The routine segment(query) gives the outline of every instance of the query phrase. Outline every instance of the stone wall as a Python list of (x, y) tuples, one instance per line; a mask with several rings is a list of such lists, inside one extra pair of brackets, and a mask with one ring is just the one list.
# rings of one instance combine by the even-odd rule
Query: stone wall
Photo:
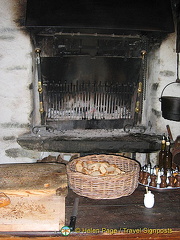
[[(168, 36), (162, 43), (160, 48), (153, 52), (149, 53), (148, 60), (148, 68), (147, 91), (147, 95), (145, 103), (145, 109), (143, 117), (143, 121), (146, 122), (150, 121), (155, 132), (163, 133), (167, 132), (166, 129), (166, 125), (170, 126), (174, 140), (180, 133), (180, 122), (172, 121), (162, 118), (161, 107), (161, 102), (158, 100), (161, 96), (162, 91), (165, 86), (170, 83), (176, 81), (177, 75), (176, 52), (176, 48), (175, 50), (176, 44), (175, 39), (176, 37), (174, 33)], [(163, 96), (180, 96), (180, 84), (173, 84), (165, 89)]]
[[(173, 121), (167, 120), (162, 117), (161, 106), (161, 102), (158, 100), (161, 96), (162, 91), (165, 86), (170, 83), (176, 81), (177, 77), (176, 48), (176, 36), (174, 32), (173, 34), (169, 34), (169, 36), (164, 40), (159, 48), (148, 54), (148, 61), (147, 82), (147, 86), (146, 99), (144, 102), (143, 120), (143, 124), (152, 126), (152, 131), (158, 134), (163, 134), (163, 133), (167, 134), (166, 125), (169, 125), (172, 133), (174, 141), (179, 134), (180, 136), (180, 122)], [(175, 96), (180, 97), (180, 84), (174, 84), (167, 87), (164, 92), (162, 96)], [(153, 165), (157, 163), (157, 153), (153, 153), (150, 155), (150, 159)], [(141, 163), (144, 164), (146, 163), (146, 156), (143, 154), (137, 154), (137, 159), (140, 159)]]
[(0, 163), (32, 162), (36, 159), (38, 154), (33, 152), (22, 149), (20, 147), (17, 143), (16, 138), (21, 134), (28, 131), (31, 124), (32, 104), (32, 92), (31, 88), (32, 80), (32, 56), (31, 58), (32, 48), (29, 35), (24, 28), (23, 25), (25, 5), (26, 2), (21, 0), (0, 0), (1, 5), (0, 12), (0, 87), (0, 101), (1, 105), (0, 110)]
[[(33, 86), (35, 86), (34, 77), (35, 73), (34, 68), (34, 64), (32, 60), (33, 50), (29, 34), (24, 27), (25, 12), (26, 0), (0, 0), (1, 5), (0, 12), (0, 97), (0, 151), (0, 163), (34, 162), (39, 158), (41, 153), (33, 151), (29, 151), (21, 148), (17, 143), (17, 138), (18, 136), (31, 130), (33, 119)], [(163, 87), (167, 84), (176, 80), (176, 64), (175, 41), (175, 34), (170, 34), (168, 38), (164, 40), (160, 48), (150, 53), (148, 57), (148, 65), (147, 90), (146, 99), (144, 103), (145, 107), (143, 114), (143, 124), (151, 124), (154, 132), (161, 134), (166, 133), (166, 124), (170, 125), (174, 139), (180, 134), (180, 123), (163, 119), (161, 115), (161, 104), (159, 101)], [(168, 94), (179, 95), (179, 89), (175, 86), (165, 92)], [(144, 163), (145, 155), (141, 154), (136, 157)], [(150, 157), (155, 164), (157, 154), (155, 153)]]

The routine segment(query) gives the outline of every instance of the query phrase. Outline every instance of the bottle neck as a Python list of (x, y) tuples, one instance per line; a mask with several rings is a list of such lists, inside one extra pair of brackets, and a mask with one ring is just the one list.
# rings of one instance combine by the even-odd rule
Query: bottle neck
[(161, 149), (163, 152), (166, 148), (166, 141), (164, 140), (162, 140), (161, 145)]
[(166, 142), (166, 151), (169, 152), (170, 152), (170, 142)]

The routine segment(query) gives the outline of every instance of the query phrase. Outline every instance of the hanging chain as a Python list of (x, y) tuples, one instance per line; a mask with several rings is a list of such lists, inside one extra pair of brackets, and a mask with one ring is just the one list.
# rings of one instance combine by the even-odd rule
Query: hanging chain
[(143, 50), (141, 51), (142, 59), (142, 73), (143, 89), (143, 100), (147, 99), (146, 98), (147, 81), (147, 54), (148, 42), (147, 38), (144, 37), (143, 42)]
[(179, 53), (177, 53), (177, 77), (176, 82), (179, 83), (180, 83), (179, 74)]

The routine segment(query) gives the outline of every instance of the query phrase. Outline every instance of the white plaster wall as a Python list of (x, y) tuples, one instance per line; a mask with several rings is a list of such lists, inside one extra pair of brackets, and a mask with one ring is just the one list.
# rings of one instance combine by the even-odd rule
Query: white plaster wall
[[(162, 117), (161, 107), (161, 103), (159, 99), (161, 96), (162, 91), (165, 86), (170, 83), (176, 81), (177, 77), (177, 65), (176, 61), (177, 57), (176, 50), (176, 36), (174, 32), (168, 36), (162, 43), (159, 49), (155, 50), (148, 54), (148, 62), (147, 85), (147, 91), (146, 100), (144, 101), (143, 124), (147, 124), (150, 121), (152, 125), (152, 132), (159, 134), (167, 133), (166, 125), (169, 125), (172, 133), (174, 141), (179, 134), (180, 136), (180, 122), (167, 120)], [(167, 87), (164, 91), (163, 96), (175, 96), (180, 97), (180, 84), (174, 84)], [(152, 153), (150, 157), (151, 161), (154, 165), (158, 162), (157, 153)], [(142, 165), (146, 163), (146, 158), (145, 154), (137, 154), (137, 158), (142, 162)]]
[[(157, 50), (150, 53), (148, 57), (148, 68), (147, 91), (147, 99), (144, 104), (146, 109), (143, 115), (143, 122), (151, 121), (153, 128), (156, 133), (167, 133), (166, 125), (169, 125), (174, 139), (180, 134), (180, 122), (167, 120), (162, 117), (161, 106), (161, 102), (158, 100), (161, 96), (162, 91), (165, 86), (170, 83), (176, 81), (177, 76), (176, 51), (176, 44), (175, 40), (176, 38), (175, 34), (170, 34), (167, 39), (162, 42), (161, 47)], [(164, 92), (162, 96), (175, 96), (180, 97), (180, 84), (174, 84), (167, 87)]]
[(0, 163), (34, 162), (39, 155), (31, 151), (23, 150), (17, 143), (16, 138), (21, 134), (28, 131), (31, 123), (30, 116), (32, 109), (32, 94), (29, 86), (32, 81), (32, 62), (31, 55), (32, 49), (29, 36), (28, 34), (24, 32), (22, 27), (18, 27), (16, 23), (16, 9), (18, 9), (18, 5), (24, 3), (20, 0), (0, 0), (0, 76), (0, 140)]

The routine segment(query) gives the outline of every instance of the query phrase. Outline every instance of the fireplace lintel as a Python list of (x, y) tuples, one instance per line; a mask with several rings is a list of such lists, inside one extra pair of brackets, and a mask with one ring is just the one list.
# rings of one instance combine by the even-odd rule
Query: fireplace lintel
[[(161, 137), (160, 135), (156, 135), (136, 133), (126, 133), (118, 135), (104, 136), (86, 136), (87, 131), (84, 129), (84, 137), (80, 136), (73, 136), (62, 133), (57, 135), (55, 134), (49, 133), (45, 135), (40, 135), (31, 133), (20, 136), (17, 140), (21, 147), (32, 150), (45, 151), (59, 152), (72, 153), (76, 152), (85, 153), (104, 153), (135, 152), (145, 153), (158, 151), (160, 148), (160, 141)], [(114, 131), (113, 130), (108, 132), (110, 133)]]

